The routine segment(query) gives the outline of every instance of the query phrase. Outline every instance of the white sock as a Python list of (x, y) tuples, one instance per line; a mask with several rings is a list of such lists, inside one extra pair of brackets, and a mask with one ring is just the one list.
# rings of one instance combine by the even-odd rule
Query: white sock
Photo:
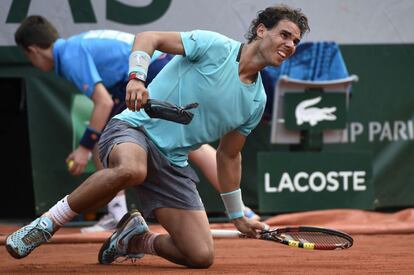
[(137, 236), (138, 246), (135, 248), (141, 253), (149, 254), (153, 255), (157, 255), (157, 253), (154, 245), (155, 241), (155, 239), (161, 234), (152, 232), (149, 232), (145, 233), (145, 234)]
[(124, 215), (128, 212), (126, 201), (126, 197), (125, 194), (121, 194), (123, 195), (118, 195), (113, 198), (108, 204), (107, 206), (108, 208), (108, 212), (112, 214), (118, 222), (119, 221), (120, 221)]
[(62, 200), (58, 201), (53, 207), (49, 209), (48, 213), (53, 222), (60, 226), (62, 226), (71, 220), (76, 216), (79, 214), (75, 212), (70, 208), (70, 207), (67, 201), (67, 196), (65, 196)]

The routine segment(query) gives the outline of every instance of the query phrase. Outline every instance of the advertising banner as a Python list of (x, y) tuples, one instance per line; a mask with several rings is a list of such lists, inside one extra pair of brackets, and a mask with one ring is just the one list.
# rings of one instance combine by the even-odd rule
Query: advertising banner
[(262, 212), (287, 212), (339, 208), (349, 208), (372, 209), (374, 205), (374, 188), (371, 180), (372, 176), (371, 159), (370, 154), (361, 152), (331, 153), (293, 152), (288, 153), (276, 152), (258, 152), (259, 201), (259, 207)]
[(339, 93), (317, 91), (308, 91), (300, 93), (286, 93), (284, 96), (284, 107), (285, 128), (292, 130), (313, 130), (336, 129), (342, 129), (346, 128), (346, 103), (347, 101), (345, 92)]

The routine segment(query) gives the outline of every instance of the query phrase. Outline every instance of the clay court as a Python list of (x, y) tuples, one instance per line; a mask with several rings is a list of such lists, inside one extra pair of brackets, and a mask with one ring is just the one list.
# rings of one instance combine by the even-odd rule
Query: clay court
[[(293, 248), (268, 241), (244, 239), (215, 239), (216, 258), (212, 267), (205, 270), (190, 269), (175, 265), (155, 256), (146, 256), (142, 259), (134, 263), (130, 261), (104, 266), (97, 263), (97, 255), (102, 241), (108, 237), (110, 233), (90, 234), (80, 234), (78, 228), (64, 228), (53, 237), (51, 243), (39, 247), (25, 259), (16, 260), (9, 255), (4, 247), (5, 235), (18, 228), (9, 224), (0, 225), (0, 241), (2, 245), (0, 252), (0, 274), (162, 274), (413, 274), (414, 266), (414, 209), (408, 209), (394, 213), (388, 214), (355, 210), (337, 210), (317, 211), (276, 216), (265, 221), (273, 226), (277, 225), (314, 225), (335, 228), (350, 233), (354, 239), (354, 245), (348, 250), (318, 251)], [(233, 229), (232, 224), (212, 224), (211, 228), (220, 228)], [(157, 225), (150, 225), (152, 231), (164, 232), (162, 228)]]

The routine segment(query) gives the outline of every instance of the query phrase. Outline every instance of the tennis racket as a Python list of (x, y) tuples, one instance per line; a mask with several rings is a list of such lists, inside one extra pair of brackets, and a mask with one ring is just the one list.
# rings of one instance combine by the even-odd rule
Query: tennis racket
[[(301, 226), (297, 227), (289, 227), (272, 229), (268, 231), (262, 231), (259, 235), (259, 239), (278, 242), (279, 243), (293, 247), (317, 250), (326, 250), (345, 249), (350, 248), (353, 244), (353, 238), (349, 235), (343, 232), (331, 229), (316, 227)], [(213, 238), (252, 238), (236, 230), (215, 230), (211, 230)]]

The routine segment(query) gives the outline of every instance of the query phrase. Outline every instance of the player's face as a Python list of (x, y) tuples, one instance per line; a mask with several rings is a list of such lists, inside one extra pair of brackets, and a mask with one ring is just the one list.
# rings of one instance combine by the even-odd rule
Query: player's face
[(53, 62), (48, 59), (46, 54), (46, 50), (33, 46), (31, 46), (23, 51), (32, 64), (34, 66), (45, 72), (50, 71), (53, 67)]
[(267, 64), (273, 66), (278, 66), (295, 52), (297, 45), (300, 41), (301, 36), (299, 27), (294, 23), (290, 21), (286, 20), (281, 20), (278, 24), (271, 29), (267, 29), (263, 26), (258, 28), (258, 35), (260, 34), (262, 37), (260, 48), (262, 54)]

